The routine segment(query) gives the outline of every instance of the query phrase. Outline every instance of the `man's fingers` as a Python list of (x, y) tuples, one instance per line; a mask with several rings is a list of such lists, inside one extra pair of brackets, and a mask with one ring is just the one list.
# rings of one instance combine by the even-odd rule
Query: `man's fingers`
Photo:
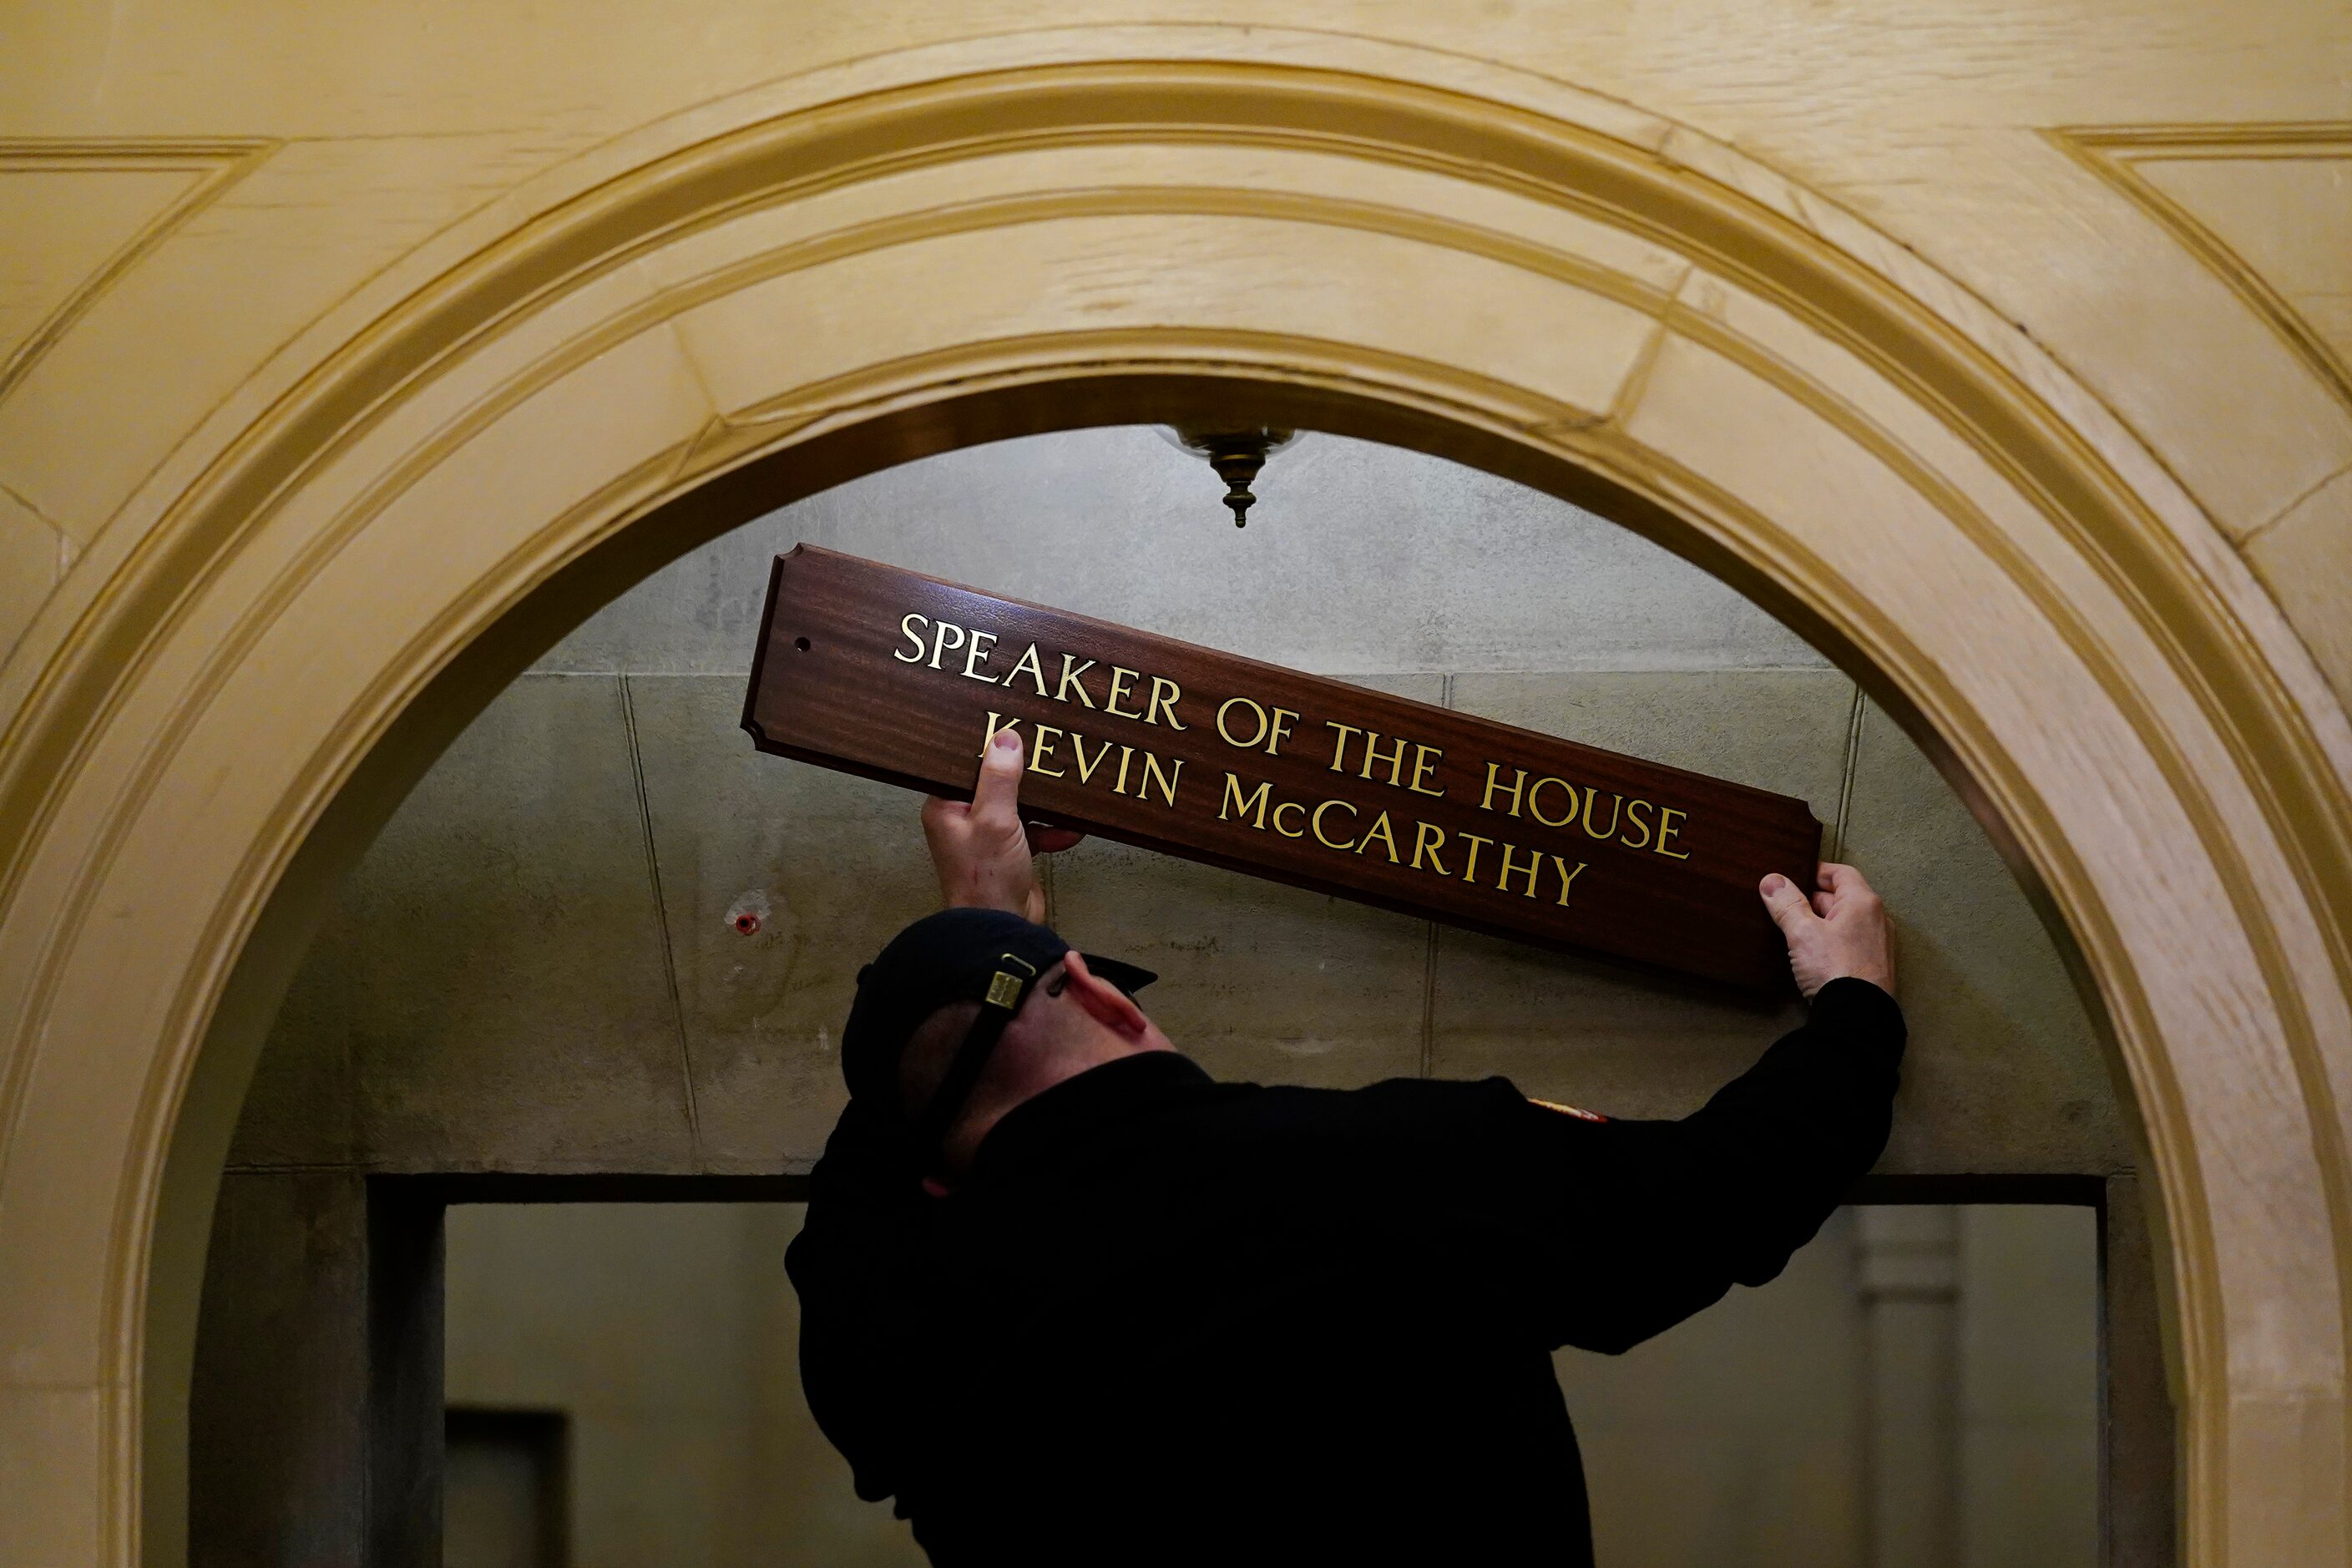
[(1818, 884), (1824, 890), (1841, 897), (1850, 892), (1866, 892), (1870, 890), (1861, 873), (1853, 866), (1838, 863), (1822, 862), (1818, 870)]
[(1774, 872), (1762, 879), (1759, 890), (1769, 913), (1785, 935), (1792, 936), (1816, 917), (1803, 892), (1792, 880)]
[(1076, 830), (1031, 824), (1024, 826), (1032, 854), (1052, 853), (1067, 849), (1083, 841), (1085, 835)]
[(1014, 829), (1018, 825), (1018, 794), (1024, 751), (1019, 734), (1007, 728), (994, 735), (982, 762), (971, 809), (973, 821), (992, 828)]

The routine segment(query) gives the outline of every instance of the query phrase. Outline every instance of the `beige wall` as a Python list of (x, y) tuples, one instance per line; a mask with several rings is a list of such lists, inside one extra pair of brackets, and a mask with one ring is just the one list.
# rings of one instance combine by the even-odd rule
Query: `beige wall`
[(1612, 506), (1806, 620), (1936, 753), (2071, 932), (2145, 1125), (2186, 1439), (2187, 1550), (2199, 1562), (2332, 1558), (2345, 1552), (2346, 1121), (2352, 1097), (2352, 731), (2319, 671), (2343, 689), (2347, 420), (2331, 305), (2343, 253), (2315, 220), (2342, 200), (2342, 13), (2304, 3), (1791, 12), (1776, 5), (1619, 13), (1319, 0), (1166, 14), (1091, 0), (1046, 27), (993, 5), (811, 5), (671, 17), (622, 7), (553, 33), (530, 12), (493, 6), (289, 23), (274, 8), (37, 9), (0, 58), (7, 358), (0, 366), (0, 552), (15, 638), (0, 683), (0, 1475), (56, 1506), (0, 1514), (0, 1548), (47, 1562), (173, 1556), (180, 1415), (206, 1213), (247, 1068), (327, 876), (365, 832), (371, 777), (394, 781), (475, 702), (463, 673), (587, 602), (588, 556), (615, 531), (644, 564), (758, 509), (722, 473), (794, 486), (991, 434), (1082, 423), (1104, 397), (1263, 399), (1366, 435), (1404, 436)]
[(2097, 1495), (2098, 1282), (2095, 1215), (2084, 1208), (1966, 1207), (1958, 1214), (1958, 1436), (1962, 1533), (1955, 1561), (1965, 1568), (2097, 1561), (2100, 1534), (2098, 1512), (2084, 1503)]
[(847, 1466), (816, 1427), (799, 1389), (797, 1300), (782, 1276), (782, 1253), (798, 1229), (799, 1205), (481, 1205), (453, 1209), (448, 1222), (446, 1390), (450, 1403), (559, 1411), (570, 1417), (571, 1563), (577, 1568), (821, 1563), (850, 1568), (924, 1563), (905, 1524), (854, 1495)]

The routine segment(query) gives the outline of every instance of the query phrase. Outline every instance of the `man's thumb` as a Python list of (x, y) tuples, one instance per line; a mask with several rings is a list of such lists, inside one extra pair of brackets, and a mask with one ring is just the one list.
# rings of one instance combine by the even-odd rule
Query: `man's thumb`
[(1791, 880), (1777, 872), (1763, 878), (1759, 890), (1769, 914), (1785, 936), (1792, 938), (1804, 927), (1818, 920), (1804, 894)]
[(992, 736), (981, 765), (972, 800), (972, 816), (991, 823), (1013, 823), (1017, 821), (1019, 784), (1024, 752), (1019, 734), (1008, 728)]

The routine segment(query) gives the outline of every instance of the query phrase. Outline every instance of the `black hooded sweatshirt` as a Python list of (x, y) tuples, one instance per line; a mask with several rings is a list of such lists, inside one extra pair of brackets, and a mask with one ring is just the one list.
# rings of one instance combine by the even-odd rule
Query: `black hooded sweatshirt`
[(814, 1174), (808, 1220), (786, 1261), (803, 1301), (802, 1366), (811, 1406), (869, 1500), (892, 1496), (937, 1565), (1396, 1562), (1589, 1565), (1591, 1534), (1580, 1459), (1549, 1355), (1559, 1346), (1619, 1353), (1744, 1285), (1773, 1279), (1884, 1149), (1905, 1035), (1899, 1008), (1870, 983), (1846, 978), (1822, 987), (1802, 1025), (1694, 1114), (1675, 1121), (1606, 1120), (1528, 1100), (1508, 1082), (1397, 1079), (1348, 1091), (1220, 1083), (1172, 1051), (1130, 1057), (1090, 1069), (1015, 1108), (987, 1135), (964, 1184), (943, 1199), (915, 1191), (889, 1128), (853, 1103)]

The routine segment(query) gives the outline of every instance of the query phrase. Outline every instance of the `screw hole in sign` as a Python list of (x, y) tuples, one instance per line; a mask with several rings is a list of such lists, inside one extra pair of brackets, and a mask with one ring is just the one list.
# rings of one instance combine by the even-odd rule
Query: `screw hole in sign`
[(811, 647), (810, 639), (805, 637), (800, 637), (795, 639), (794, 647), (798, 651), (806, 652), (810, 650)]

